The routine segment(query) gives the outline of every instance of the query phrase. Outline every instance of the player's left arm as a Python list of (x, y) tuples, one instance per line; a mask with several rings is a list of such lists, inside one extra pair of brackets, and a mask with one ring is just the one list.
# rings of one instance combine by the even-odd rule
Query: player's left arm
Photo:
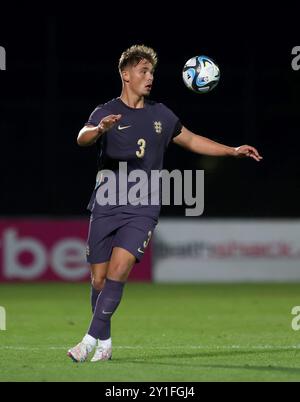
[(254, 159), (259, 162), (262, 158), (257, 150), (253, 147), (248, 145), (244, 145), (237, 147), (232, 147), (224, 145), (194, 133), (190, 131), (186, 128), (183, 125), (180, 134), (173, 138), (173, 142), (178, 145), (186, 149), (195, 153), (212, 156), (224, 156), (245, 157), (249, 157)]

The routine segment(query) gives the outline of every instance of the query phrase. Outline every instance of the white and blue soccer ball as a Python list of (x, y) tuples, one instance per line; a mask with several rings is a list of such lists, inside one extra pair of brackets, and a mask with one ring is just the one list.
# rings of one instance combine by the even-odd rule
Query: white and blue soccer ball
[(182, 74), (184, 83), (188, 88), (194, 92), (199, 93), (206, 93), (212, 90), (218, 84), (220, 77), (220, 72), (219, 68), (215, 62), (209, 57), (202, 55), (193, 57), (186, 62), (184, 66)]

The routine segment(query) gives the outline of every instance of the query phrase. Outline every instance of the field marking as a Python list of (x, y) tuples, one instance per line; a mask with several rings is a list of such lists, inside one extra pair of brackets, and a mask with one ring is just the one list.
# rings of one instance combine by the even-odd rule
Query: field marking
[[(275, 350), (289, 350), (291, 349), (300, 350), (300, 344), (296, 345), (237, 345), (226, 345), (222, 346), (204, 345), (186, 345), (164, 346), (127, 346), (125, 345), (113, 346), (114, 349), (141, 350), (161, 350), (184, 349), (213, 350), (266, 350), (270, 349)], [(67, 350), (72, 346), (68, 345), (69, 346), (40, 346), (36, 347), (24, 346), (0, 346), (0, 350), (30, 351), (57, 350)]]

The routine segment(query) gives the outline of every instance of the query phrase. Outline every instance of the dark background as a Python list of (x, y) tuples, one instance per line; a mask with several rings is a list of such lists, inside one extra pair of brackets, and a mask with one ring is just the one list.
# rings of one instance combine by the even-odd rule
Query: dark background
[[(299, 154), (299, 115), (300, 71), (292, 71), (292, 48), (300, 44), (297, 26), (292, 22), (292, 10), (287, 18), (280, 11), (258, 16), (245, 6), (235, 14), (224, 15), (222, 10), (212, 15), (201, 9), (201, 5), (190, 11), (188, 4), (167, 14), (149, 3), (139, 3), (138, 9), (129, 2), (125, 8), (112, 4), (110, 8), (81, 9), (81, 13), (60, 15), (33, 14), (27, 9), (14, 14), (1, 14), (0, 45), (7, 49), (7, 71), (0, 71), (0, 134), (1, 181), (0, 216), (24, 215), (39, 216), (84, 215), (93, 186), (96, 172), (96, 147), (82, 148), (76, 144), (77, 134), (93, 110), (97, 105), (120, 95), (121, 85), (117, 68), (119, 56), (124, 49), (136, 43), (151, 46), (158, 52), (159, 62), (156, 72), (151, 98), (164, 103), (176, 113), (188, 129), (222, 143), (235, 146), (247, 144), (256, 146), (265, 159), (259, 163), (249, 159), (215, 158), (192, 154), (172, 144), (165, 158), (165, 169), (205, 169), (205, 217), (298, 217), (300, 213)], [(191, 92), (184, 86), (181, 76), (182, 67), (187, 59), (200, 54), (211, 56), (221, 68), (221, 78), (219, 84), (211, 93), (198, 95)], [(184, 207), (164, 207), (161, 214), (184, 216)]]

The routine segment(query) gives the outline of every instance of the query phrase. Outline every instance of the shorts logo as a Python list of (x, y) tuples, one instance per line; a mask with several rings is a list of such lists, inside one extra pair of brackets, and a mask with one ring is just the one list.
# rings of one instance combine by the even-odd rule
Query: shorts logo
[(89, 256), (90, 254), (90, 249), (88, 245), (86, 248), (86, 256)]
[(152, 231), (149, 231), (148, 234), (148, 238), (143, 244), (143, 245), (145, 249), (148, 245), (150, 241), (152, 235)]
[[(144, 241), (143, 246), (144, 249), (146, 249), (150, 241), (152, 235), (152, 231), (149, 231), (148, 233), (148, 237), (146, 241)], [(144, 255), (144, 251), (140, 248), (138, 248), (138, 252), (143, 253)]]
[(162, 123), (159, 121), (155, 121), (154, 124), (154, 129), (158, 135), (159, 134), (162, 132)]

